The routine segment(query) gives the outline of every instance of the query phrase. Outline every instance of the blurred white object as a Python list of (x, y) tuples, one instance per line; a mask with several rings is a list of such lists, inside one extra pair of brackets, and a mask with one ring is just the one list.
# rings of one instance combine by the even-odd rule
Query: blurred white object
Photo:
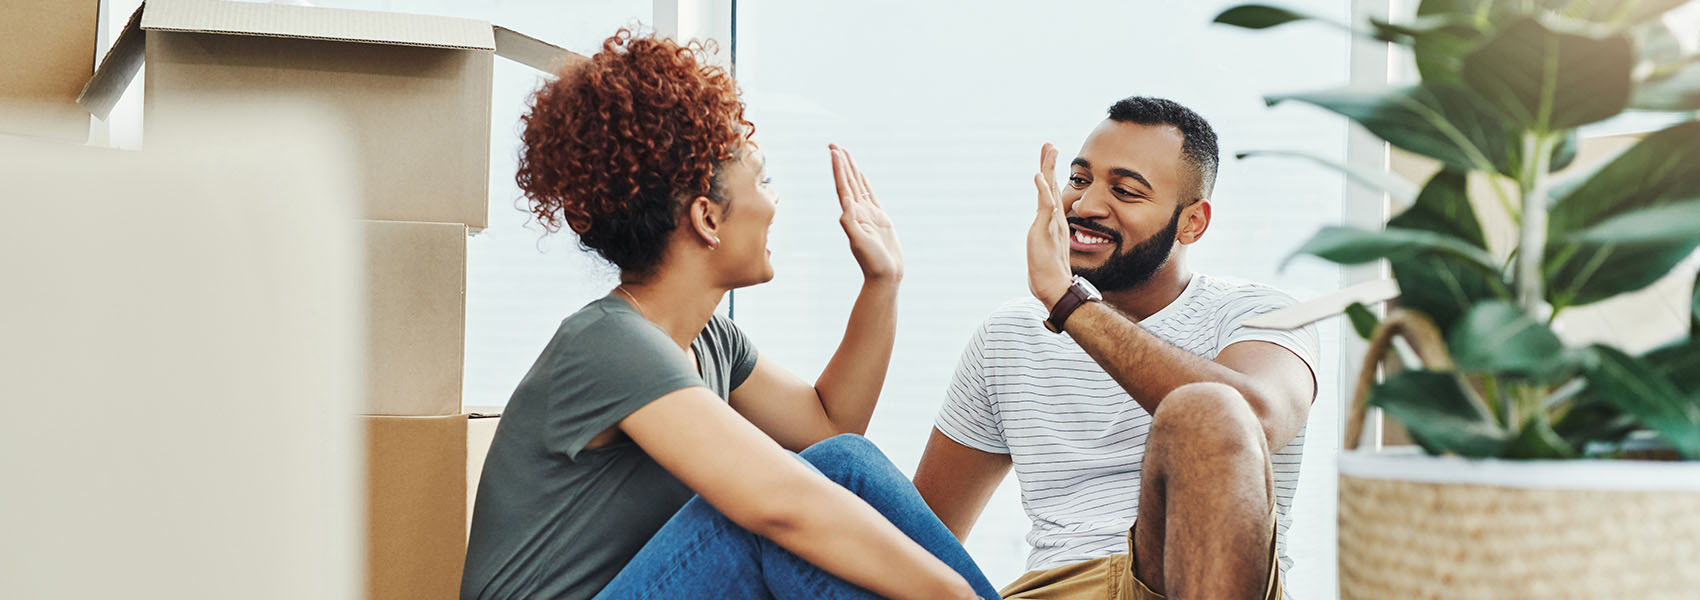
[(139, 153), (0, 139), (0, 217), (11, 229), (0, 241), (0, 274), (8, 281), (0, 328), (0, 392), (11, 416), (0, 424), (0, 480), (6, 481), (0, 573), (6, 598), (355, 598), (360, 591), (360, 444), (354, 414), (360, 396), (358, 255), (346, 144), (315, 125), (323, 122), (278, 110), (267, 121), (289, 132), (288, 152), (253, 157), (237, 147)]

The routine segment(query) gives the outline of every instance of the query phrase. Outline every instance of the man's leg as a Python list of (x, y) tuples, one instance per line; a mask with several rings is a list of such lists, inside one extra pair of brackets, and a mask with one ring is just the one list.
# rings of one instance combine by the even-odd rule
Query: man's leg
[(1201, 383), (1179, 387), (1161, 401), (1152, 423), (1143, 464), (1142, 483), (1134, 533), (1136, 576), (1155, 592), (1176, 600), (1195, 598), (1251, 599), (1263, 597), (1269, 580), (1273, 503), (1272, 463), (1261, 426), (1243, 397), (1229, 385)]

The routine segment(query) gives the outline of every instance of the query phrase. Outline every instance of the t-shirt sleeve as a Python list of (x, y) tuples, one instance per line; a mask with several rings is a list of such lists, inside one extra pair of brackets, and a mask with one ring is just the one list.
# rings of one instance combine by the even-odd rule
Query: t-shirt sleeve
[(754, 344), (731, 319), (715, 314), (710, 319), (709, 328), (713, 330), (714, 338), (720, 346), (719, 351), (725, 356), (730, 367), (727, 390), (735, 390), (748, 378), (755, 368), (759, 354)]
[(967, 447), (989, 453), (1008, 454), (1009, 450), (1003, 437), (1000, 416), (988, 390), (985, 367), (987, 327), (982, 325), (962, 353), (946, 395), (946, 399), (935, 421), (935, 426), (947, 437)]
[(1221, 306), (1222, 316), (1218, 332), (1218, 348), (1226, 348), (1233, 344), (1246, 341), (1260, 341), (1275, 344), (1288, 350), (1300, 358), (1309, 368), (1314, 383), (1316, 379), (1320, 341), (1317, 328), (1314, 324), (1291, 330), (1281, 330), (1246, 327), (1245, 322), (1258, 315), (1291, 305), (1297, 302), (1292, 296), (1271, 288), (1255, 287), (1233, 295)]
[(704, 386), (704, 382), (681, 349), (661, 331), (633, 317), (606, 315), (569, 336), (556, 340), (552, 358), (546, 365), (549, 391), (546, 443), (549, 450), (575, 460), (590, 440), (655, 399), (681, 389)]

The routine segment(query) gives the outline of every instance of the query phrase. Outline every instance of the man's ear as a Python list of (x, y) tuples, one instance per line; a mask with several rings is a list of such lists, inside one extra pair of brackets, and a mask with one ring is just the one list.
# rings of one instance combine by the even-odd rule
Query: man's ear
[(718, 246), (720, 242), (719, 228), (724, 224), (724, 210), (722, 206), (705, 196), (697, 196), (688, 202), (686, 214), (690, 228), (696, 237), (700, 239), (702, 243), (712, 249)]
[(1201, 199), (1193, 202), (1189, 207), (1183, 208), (1178, 227), (1177, 236), (1178, 241), (1183, 244), (1191, 244), (1202, 238), (1210, 224), (1212, 207), (1209, 199)]

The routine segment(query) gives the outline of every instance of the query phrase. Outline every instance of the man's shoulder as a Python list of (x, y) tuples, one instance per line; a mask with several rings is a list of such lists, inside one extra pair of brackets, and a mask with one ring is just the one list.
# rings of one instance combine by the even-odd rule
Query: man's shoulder
[(1196, 276), (1200, 287), (1194, 301), (1220, 308), (1224, 307), (1250, 305), (1271, 309), (1296, 304), (1297, 300), (1294, 296), (1272, 285), (1229, 276), (1206, 275), (1201, 273)]
[(1043, 328), (1042, 323), (1050, 314), (1037, 299), (1028, 296), (1011, 299), (989, 313), (982, 323), (982, 329), (985, 334), (1022, 335), (1029, 335), (1048, 331)]

